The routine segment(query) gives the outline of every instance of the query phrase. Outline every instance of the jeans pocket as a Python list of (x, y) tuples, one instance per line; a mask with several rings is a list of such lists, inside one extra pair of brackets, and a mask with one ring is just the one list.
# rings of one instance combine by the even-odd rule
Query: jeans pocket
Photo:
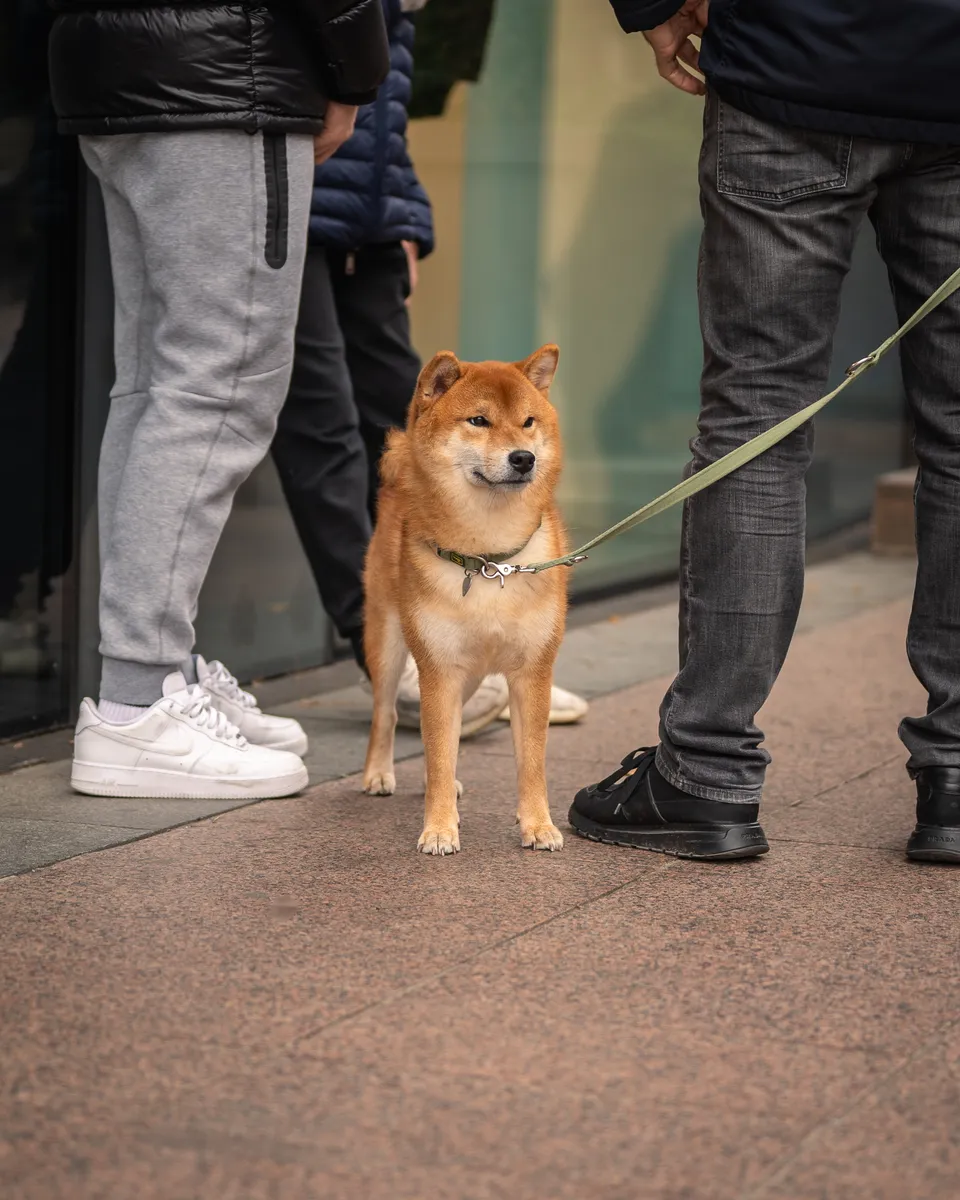
[(853, 137), (783, 126), (757, 118), (720, 101), (718, 105), (717, 127), (718, 147), (717, 171), (719, 192), (774, 203), (782, 203), (821, 192), (846, 186)]

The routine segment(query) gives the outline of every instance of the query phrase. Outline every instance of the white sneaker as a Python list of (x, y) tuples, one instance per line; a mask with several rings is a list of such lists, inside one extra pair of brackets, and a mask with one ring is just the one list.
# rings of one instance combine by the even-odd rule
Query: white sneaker
[[(551, 703), (549, 723), (553, 725), (571, 724), (579, 721), (585, 716), (589, 709), (588, 702), (581, 697), (560, 687), (553, 686), (551, 690)], [(503, 709), (499, 718), (504, 721), (510, 721), (509, 705)]]
[(214, 706), (228, 718), (253, 745), (288, 751), (302, 757), (308, 749), (308, 738), (300, 725), (295, 719), (265, 714), (261, 711), (254, 696), (240, 687), (236, 678), (218, 661), (208, 663), (198, 654), (195, 659), (199, 685), (210, 698)]
[(307, 770), (295, 754), (252, 745), (212, 702), (200, 686), (187, 686), (181, 672), (174, 672), (165, 679), (163, 697), (132, 722), (114, 723), (105, 720), (92, 700), (83, 699), (76, 731), (71, 782), (75, 791), (96, 796), (202, 799), (265, 799), (290, 795), (301, 790), (308, 782)]
[[(497, 675), (490, 675), (483, 679), (476, 691), (464, 702), (462, 715), (461, 738), (469, 738), (494, 722), (507, 702), (509, 693), (505, 678)], [(420, 730), (420, 692), (418, 671), (413, 657), (409, 655), (400, 683), (397, 700), (398, 724), (403, 727)]]

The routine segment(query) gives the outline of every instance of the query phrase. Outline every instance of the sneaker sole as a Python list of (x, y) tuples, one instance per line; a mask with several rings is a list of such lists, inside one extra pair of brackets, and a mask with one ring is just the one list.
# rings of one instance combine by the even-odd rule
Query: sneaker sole
[(180, 772), (141, 768), (119, 768), (93, 763), (74, 762), (71, 775), (71, 788), (82, 794), (105, 797), (130, 798), (233, 800), (273, 799), (292, 795), (304, 789), (308, 783), (308, 773), (305, 767), (294, 773), (275, 778), (239, 780), (234, 777), (213, 777), (185, 776)]
[[(582, 712), (567, 712), (560, 710), (551, 710), (548, 723), (552, 726), (559, 726), (576, 724), (582, 721), (586, 715), (586, 710)], [(509, 723), (510, 721), (509, 707), (499, 714), (498, 720)]]
[[(495, 709), (478, 717), (467, 723), (462, 725), (460, 737), (461, 741), (471, 738), (497, 721), (501, 710)], [(420, 733), (420, 728), (419, 718), (415, 719), (398, 714), (398, 727)]]
[(304, 757), (307, 752), (309, 743), (306, 735), (292, 738), (286, 742), (255, 742), (248, 736), (247, 740), (252, 744), (265, 748), (293, 753), (299, 757)]
[(907, 858), (914, 861), (953, 863), (960, 863), (960, 830), (946, 827), (926, 826), (919, 826), (910, 837), (906, 851)]
[(757, 823), (734, 825), (720, 829), (699, 829), (686, 826), (667, 826), (656, 828), (613, 828), (591, 821), (571, 808), (568, 819), (571, 826), (578, 835), (592, 841), (635, 848), (690, 859), (705, 861), (733, 860), (756, 857), (768, 853), (769, 845), (761, 826)]

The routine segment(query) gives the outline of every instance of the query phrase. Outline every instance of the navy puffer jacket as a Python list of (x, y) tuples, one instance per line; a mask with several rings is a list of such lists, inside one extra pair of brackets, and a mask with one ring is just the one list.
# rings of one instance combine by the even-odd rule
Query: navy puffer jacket
[(349, 250), (365, 245), (406, 240), (418, 243), (422, 258), (431, 252), (435, 243), (430, 202), (417, 178), (407, 150), (406, 135), (413, 68), (414, 25), (404, 14), (400, 0), (382, 0), (390, 47), (390, 70), (375, 102), (359, 108), (355, 133), (330, 160), (316, 168), (310, 223), (310, 241)]

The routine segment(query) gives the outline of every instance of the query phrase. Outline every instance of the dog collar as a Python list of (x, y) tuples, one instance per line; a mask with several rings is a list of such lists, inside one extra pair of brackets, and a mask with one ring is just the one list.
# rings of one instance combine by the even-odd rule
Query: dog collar
[(465, 578), (463, 589), (463, 596), (467, 593), (474, 577), (478, 574), (489, 579), (499, 578), (502, 588), (506, 577), (515, 573), (535, 573), (532, 568), (509, 563), (509, 559), (515, 558), (524, 550), (540, 528), (539, 524), (531, 536), (520, 546), (510, 550), (486, 555), (470, 555), (443, 548), (435, 543), (431, 543), (438, 557), (463, 569)]

